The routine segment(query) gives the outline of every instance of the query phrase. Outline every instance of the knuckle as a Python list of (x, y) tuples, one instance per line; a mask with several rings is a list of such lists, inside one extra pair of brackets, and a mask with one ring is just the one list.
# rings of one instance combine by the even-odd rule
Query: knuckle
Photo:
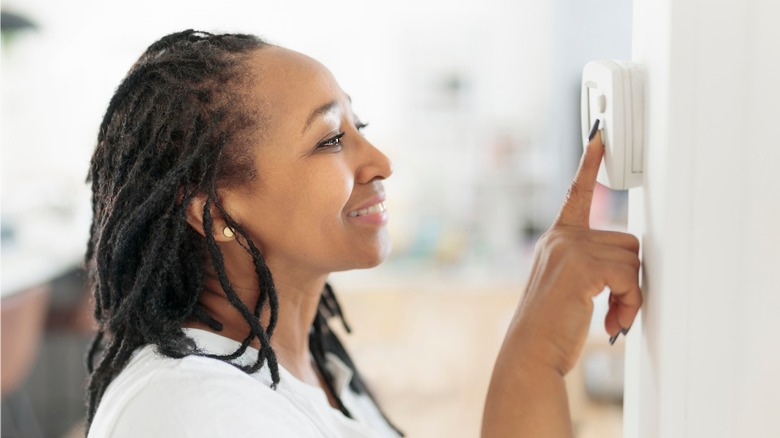
[(627, 281), (632, 287), (638, 284), (638, 270), (633, 266), (624, 266), (623, 273), (626, 277)]
[(631, 234), (627, 234), (627, 243), (629, 247), (633, 250), (638, 251), (640, 247), (640, 242), (638, 238), (635, 235)]
[(559, 229), (553, 228), (544, 233), (537, 242), (535, 249), (537, 253), (543, 254), (550, 259), (559, 259), (565, 253), (566, 239), (562, 234), (563, 234)]
[(549, 240), (548, 250), (551, 256), (557, 259), (564, 257), (568, 252), (567, 250), (569, 246), (567, 241), (568, 239), (560, 233), (553, 234)]
[(602, 240), (603, 238), (612, 243), (611, 244), (628, 250), (635, 253), (638, 253), (640, 246), (640, 240), (634, 235), (626, 232), (608, 231), (603, 234)]
[(547, 242), (549, 239), (549, 235), (550, 231), (549, 230), (545, 232), (537, 239), (534, 248), (535, 253), (538, 254), (544, 251), (545, 247), (547, 246)]
[(537, 246), (544, 245), (551, 237), (555, 232), (555, 228), (551, 228), (547, 230), (538, 238), (537, 242)]
[(632, 269), (633, 267), (635, 273), (638, 275), (638, 273), (641, 268), (641, 261), (638, 256), (637, 256), (632, 259)]

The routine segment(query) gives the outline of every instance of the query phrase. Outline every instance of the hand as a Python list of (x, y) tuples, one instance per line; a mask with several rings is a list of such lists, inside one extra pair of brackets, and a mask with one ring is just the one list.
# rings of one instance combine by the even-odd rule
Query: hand
[(524, 297), (516, 314), (510, 334), (516, 336), (538, 364), (551, 367), (564, 375), (574, 366), (585, 342), (593, 311), (592, 299), (606, 287), (610, 289), (610, 307), (605, 320), (606, 332), (613, 336), (623, 329), (630, 328), (642, 302), (638, 279), (640, 263), (638, 255), (639, 241), (632, 235), (626, 233), (592, 230), (589, 226), (590, 210), (599, 167), (604, 152), (599, 132), (587, 147), (566, 199), (555, 222), (537, 243), (534, 262)]
[(606, 331), (611, 335), (631, 326), (642, 301), (638, 282), (639, 258), (639, 242), (634, 236), (623, 233), (592, 230), (589, 226), (590, 209), (598, 171), (603, 153), (601, 138), (598, 132), (586, 149), (578, 171), (556, 221), (537, 243), (531, 275), (522, 301), (516, 312), (496, 362), (485, 404), (482, 428), (482, 438), (498, 438), (522, 436), (573, 437), (564, 378), (575, 364), (585, 342), (593, 311), (592, 298), (608, 286), (611, 290), (610, 305), (605, 322)]

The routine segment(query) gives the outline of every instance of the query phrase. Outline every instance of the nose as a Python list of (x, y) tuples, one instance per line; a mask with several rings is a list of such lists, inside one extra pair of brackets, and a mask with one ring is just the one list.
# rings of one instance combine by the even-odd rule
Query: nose
[(356, 177), (357, 183), (366, 184), (376, 180), (383, 180), (390, 177), (393, 171), (391, 162), (387, 156), (371, 143), (365, 139), (361, 139), (361, 143), (359, 147), (361, 151), (360, 157), (360, 164), (357, 170)]

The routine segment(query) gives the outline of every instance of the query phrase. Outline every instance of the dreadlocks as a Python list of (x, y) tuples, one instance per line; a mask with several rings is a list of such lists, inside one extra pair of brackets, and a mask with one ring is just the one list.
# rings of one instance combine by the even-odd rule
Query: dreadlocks
[[(245, 63), (251, 53), (268, 45), (255, 36), (238, 34), (213, 34), (188, 30), (163, 37), (145, 51), (116, 90), (100, 126), (88, 178), (92, 186), (92, 222), (86, 256), (98, 330), (87, 355), (88, 370), (87, 431), (107, 386), (128, 362), (133, 352), (143, 345), (155, 345), (159, 353), (174, 358), (197, 354), (225, 361), (251, 374), (267, 363), (274, 387), (279, 383), (278, 361), (269, 343), (278, 319), (278, 299), (272, 276), (261, 253), (240, 224), (229, 217), (217, 195), (217, 187), (240, 185), (256, 178), (249, 139), (263, 132), (264, 115), (261, 109), (247, 108), (245, 91), (252, 80)], [(181, 328), (187, 320), (198, 320), (218, 332), (223, 326), (197, 303), (204, 286), (204, 263), (211, 263), (229, 302), (246, 321), (250, 329), (237, 351), (227, 355), (212, 355), (199, 351)], [(237, 295), (226, 273), (222, 254), (212, 233), (213, 223), (212, 208), (220, 212), (231, 229), (244, 240), (243, 247), (251, 255), (259, 285), (259, 297), (253, 308), (248, 308)], [(328, 317), (343, 317), (331, 288), (326, 286), (311, 333), (311, 351), (328, 384), (332, 386), (330, 375), (324, 371), (325, 351), (332, 351), (354, 369), (353, 363), (327, 324)], [(186, 211), (197, 194), (206, 195), (202, 216), (204, 237), (192, 229), (186, 221)], [(260, 345), (255, 363), (241, 366), (230, 361), (243, 355), (255, 339)], [(267, 305), (271, 314), (267, 327), (260, 323), (260, 313)], [(352, 389), (368, 393), (356, 371)], [(339, 400), (343, 413), (349, 414)]]

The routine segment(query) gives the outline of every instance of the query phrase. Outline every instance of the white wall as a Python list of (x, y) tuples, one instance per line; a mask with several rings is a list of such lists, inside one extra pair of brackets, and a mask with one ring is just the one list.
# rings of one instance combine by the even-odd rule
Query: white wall
[(647, 64), (649, 74), (645, 186), (631, 194), (630, 228), (643, 236), (645, 306), (627, 341), (627, 365), (625, 411), (625, 437), (759, 437), (780, 436), (780, 423), (776, 414), (780, 398), (780, 234), (780, 60), (780, 3), (773, 0), (634, 0), (634, 60)]

